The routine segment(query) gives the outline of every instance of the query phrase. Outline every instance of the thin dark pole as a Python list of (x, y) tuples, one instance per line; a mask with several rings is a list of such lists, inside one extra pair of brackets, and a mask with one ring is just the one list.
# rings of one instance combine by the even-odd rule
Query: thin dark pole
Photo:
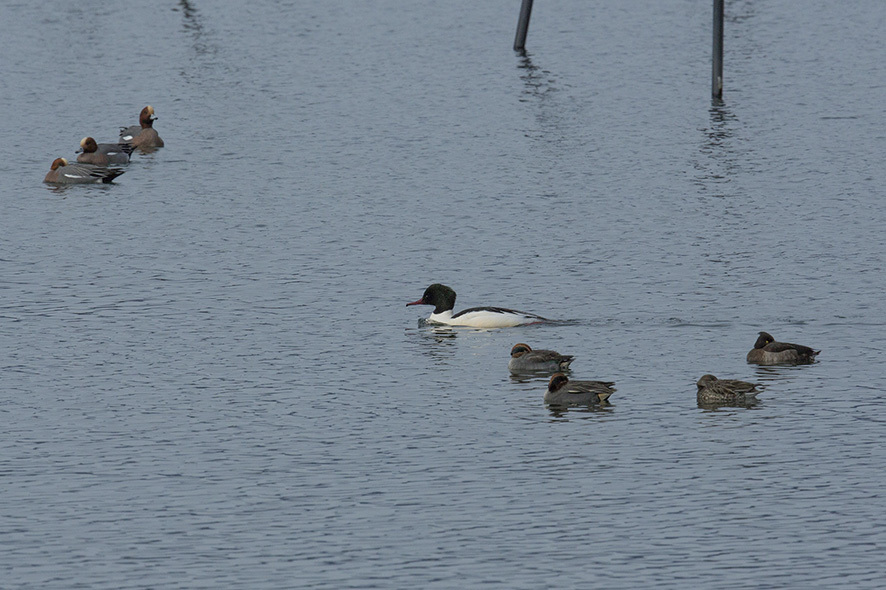
[(525, 50), (525, 45), (529, 24), (533, 4), (533, 0), (522, 0), (522, 2), (515, 39), (514, 46), (514, 51), (521, 51)]
[(723, 46), (724, 24), (724, 0), (713, 0), (713, 47), (712, 70), (712, 97), (721, 99), (723, 90)]

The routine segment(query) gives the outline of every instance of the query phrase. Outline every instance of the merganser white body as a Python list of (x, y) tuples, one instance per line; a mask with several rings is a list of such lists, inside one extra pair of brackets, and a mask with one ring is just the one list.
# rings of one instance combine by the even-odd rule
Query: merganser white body
[(428, 322), (443, 325), (482, 328), (496, 328), (509, 327), (550, 321), (537, 315), (510, 309), (497, 307), (480, 307), (467, 309), (453, 314), (456, 294), (450, 287), (440, 284), (432, 284), (425, 291), (421, 299), (405, 305), (434, 305), (435, 309), (428, 318)]

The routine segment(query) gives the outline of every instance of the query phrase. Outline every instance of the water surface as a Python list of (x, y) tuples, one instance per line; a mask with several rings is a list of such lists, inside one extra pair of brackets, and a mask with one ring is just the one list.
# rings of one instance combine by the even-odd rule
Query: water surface
[[(669, 1), (536, 3), (525, 57), (511, 52), (519, 2), (398, 3), (148, 2), (125, 4), (6, 3), (0, 30), (3, 230), (0, 234), (3, 435), (0, 439), (0, 568), (5, 587), (186, 588), (719, 587), (879, 587), (884, 576), (883, 420), (884, 284), (884, 63), (879, 54), (886, 9), (881, 2), (727, 3), (725, 101), (710, 103), (710, 2)], [(72, 155), (82, 136), (110, 141), (149, 103), (167, 148), (136, 157), (114, 185), (52, 189), (40, 183), (53, 158)], [(553, 412), (542, 404), (544, 379), (512, 379), (506, 368), (510, 347), (520, 341), (574, 355), (573, 377), (618, 382), (608, 407)], [(457, 309), (486, 304), (513, 307), (567, 322), (499, 331), (435, 329), (418, 324), (431, 308), (405, 307), (435, 281), (458, 291)], [(754, 368), (743, 361), (759, 330), (824, 351), (813, 366)], [(704, 372), (768, 385), (752, 407), (698, 408), (694, 383)]]

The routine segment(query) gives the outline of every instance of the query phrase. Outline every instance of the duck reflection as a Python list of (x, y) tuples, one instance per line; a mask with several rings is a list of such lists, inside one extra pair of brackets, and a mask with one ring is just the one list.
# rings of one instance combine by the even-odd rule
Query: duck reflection
[(577, 417), (593, 415), (595, 416), (608, 415), (612, 414), (616, 408), (609, 401), (606, 401), (587, 406), (570, 406), (546, 404), (548, 410), (551, 417), (560, 420), (569, 419), (569, 417)]
[(455, 346), (458, 335), (458, 330), (445, 326), (423, 325), (420, 319), (418, 328), (406, 329), (405, 334), (406, 339), (417, 346), (419, 352), (432, 358), (436, 364), (442, 364), (452, 359), (455, 353)]
[(752, 409), (758, 406), (761, 402), (759, 399), (751, 397), (747, 397), (739, 401), (716, 401), (718, 402), (705, 401), (700, 398), (698, 399), (697, 404), (698, 408), (707, 411), (716, 411), (725, 408), (737, 408)]

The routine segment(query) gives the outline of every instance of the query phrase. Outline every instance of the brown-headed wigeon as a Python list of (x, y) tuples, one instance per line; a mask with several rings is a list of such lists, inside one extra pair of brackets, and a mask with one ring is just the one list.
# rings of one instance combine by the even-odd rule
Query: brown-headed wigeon
[(100, 166), (107, 166), (110, 164), (125, 164), (129, 163), (133, 147), (131, 144), (110, 143), (97, 143), (93, 137), (85, 137), (80, 141), (81, 151), (76, 158), (78, 163), (92, 164)]
[(51, 169), (44, 178), (44, 183), (59, 184), (110, 183), (118, 176), (125, 172), (119, 169), (95, 166), (87, 164), (69, 164), (65, 158), (57, 158), (52, 162)]
[(119, 141), (122, 143), (128, 143), (137, 148), (149, 148), (164, 147), (164, 142), (153, 128), (153, 123), (157, 118), (154, 113), (153, 107), (149, 105), (142, 109), (139, 118), (139, 125), (121, 128)]

